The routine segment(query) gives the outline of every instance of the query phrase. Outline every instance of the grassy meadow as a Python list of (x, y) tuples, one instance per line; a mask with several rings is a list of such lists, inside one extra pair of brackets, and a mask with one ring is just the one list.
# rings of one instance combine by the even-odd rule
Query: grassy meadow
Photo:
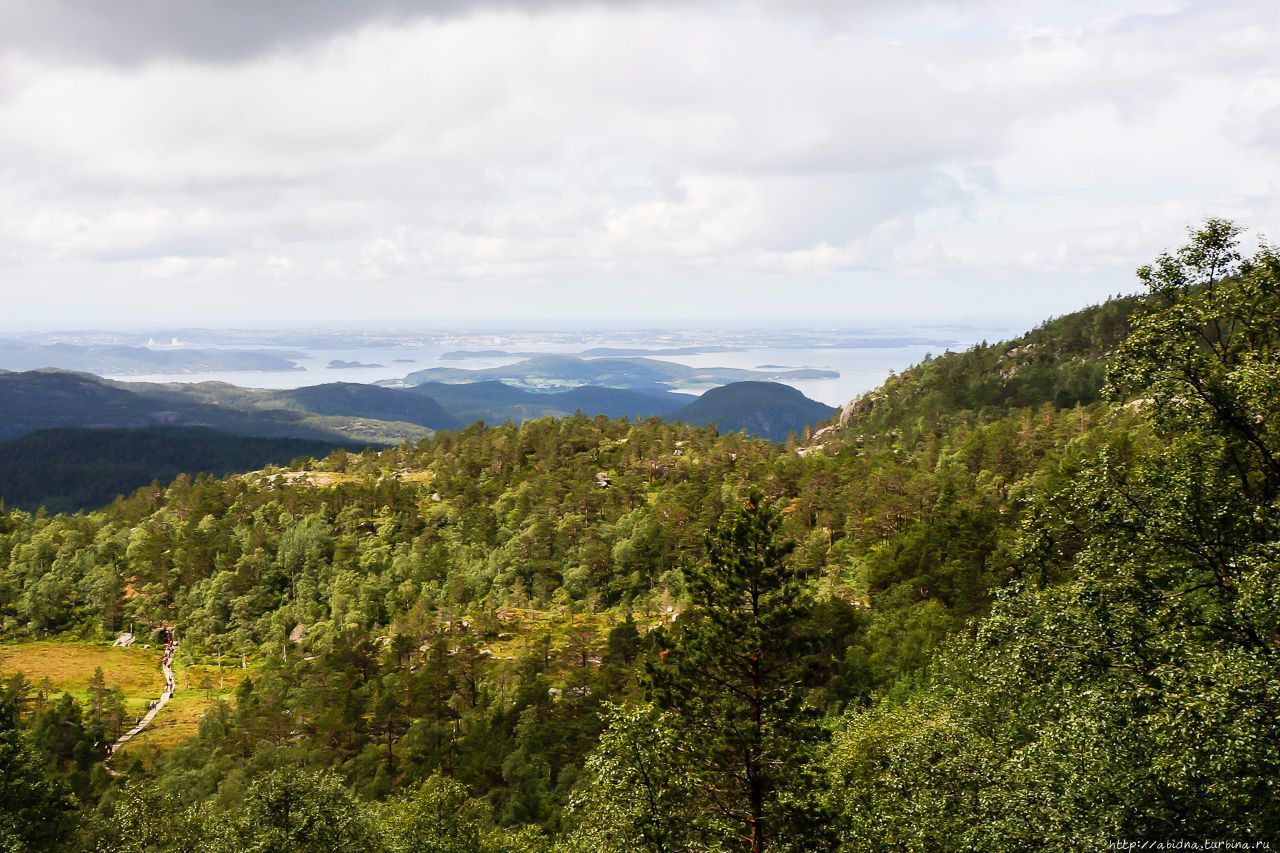
[(128, 709), (141, 715), (148, 701), (158, 698), (164, 684), (160, 664), (163, 651), (157, 647), (147, 649), (137, 646), (126, 648), (79, 641), (36, 641), (0, 644), (0, 672), (7, 677), (20, 672), (33, 687), (38, 688), (47, 678), (51, 695), (70, 693), (82, 702), (87, 701), (89, 683), (97, 667), (102, 669), (108, 687), (119, 686), (124, 693)]
[[(154, 646), (150, 650), (137, 645), (127, 648), (113, 647), (102, 643), (51, 640), (0, 644), (0, 671), (6, 678), (20, 672), (36, 690), (47, 680), (51, 696), (69, 693), (83, 703), (89, 701), (88, 686), (96, 668), (101, 667), (108, 687), (120, 686), (131, 715), (139, 717), (145, 713), (148, 702), (158, 699), (163, 689), (161, 665), (162, 649)], [(120, 754), (168, 749), (195, 733), (200, 719), (210, 705), (219, 698), (230, 699), (242, 676), (239, 667), (226, 667), (220, 672), (217, 666), (185, 665), (180, 653), (174, 667), (177, 691), (144, 732), (125, 745)]]

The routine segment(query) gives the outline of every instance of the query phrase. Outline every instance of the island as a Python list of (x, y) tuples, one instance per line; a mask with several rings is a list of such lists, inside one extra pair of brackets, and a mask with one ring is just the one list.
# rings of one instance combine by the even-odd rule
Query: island
[(384, 365), (373, 363), (364, 363), (356, 361), (347, 361), (334, 359), (327, 364), (327, 369), (347, 369), (370, 368), (382, 368)]

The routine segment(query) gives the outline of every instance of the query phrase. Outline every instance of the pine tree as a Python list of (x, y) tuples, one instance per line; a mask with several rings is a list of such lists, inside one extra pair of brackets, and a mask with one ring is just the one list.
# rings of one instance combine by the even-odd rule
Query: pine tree
[(89, 683), (88, 691), (89, 697), (90, 725), (95, 737), (104, 737), (106, 728), (104, 721), (108, 697), (110, 692), (105, 683), (105, 677), (101, 667), (96, 667)]
[(680, 629), (658, 637), (659, 657), (648, 667), (647, 691), (659, 707), (668, 710), (705, 790), (705, 805), (753, 853), (769, 848), (810, 850), (824, 846), (823, 820), (817, 809), (816, 780), (808, 768), (824, 733), (812, 710), (801, 705), (799, 664), (808, 645), (801, 630), (811, 604), (799, 578), (785, 560), (795, 545), (779, 537), (781, 516), (754, 491), (743, 507), (726, 515), (707, 539), (708, 562), (686, 572), (687, 588), (695, 606)]

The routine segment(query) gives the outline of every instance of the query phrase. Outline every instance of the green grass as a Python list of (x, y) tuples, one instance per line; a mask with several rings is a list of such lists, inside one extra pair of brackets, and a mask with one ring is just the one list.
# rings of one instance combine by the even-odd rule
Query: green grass
[(48, 678), (55, 696), (67, 691), (83, 703), (87, 699), (89, 682), (96, 668), (101, 667), (108, 687), (119, 686), (124, 693), (127, 709), (140, 716), (145, 711), (146, 703), (159, 697), (164, 684), (160, 665), (162, 653), (160, 648), (144, 649), (139, 646), (118, 648), (103, 644), (78, 641), (37, 641), (32, 642), (0, 644), (0, 672), (7, 676), (20, 671), (34, 688)]
[[(116, 648), (105, 644), (76, 641), (39, 641), (0, 644), (0, 672), (7, 676), (21, 671), (33, 688), (48, 678), (55, 696), (67, 691), (84, 704), (88, 698), (88, 685), (96, 667), (102, 667), (107, 687), (120, 686), (130, 714), (140, 718), (146, 711), (148, 702), (158, 699), (163, 689), (160, 648), (144, 649), (140, 647)], [(184, 666), (180, 656), (174, 667), (177, 691), (144, 732), (121, 748), (121, 753), (161, 751), (172, 747), (196, 733), (200, 719), (213, 702), (220, 698), (229, 702), (245, 673), (237, 667), (226, 667), (220, 672), (217, 666)], [(206, 678), (211, 686), (207, 689), (200, 688)]]
[(200, 720), (212, 704), (220, 699), (229, 702), (233, 702), (235, 689), (247, 674), (237, 666), (224, 667), (184, 664), (180, 653), (173, 667), (177, 689), (171, 699), (143, 732), (125, 744), (120, 751), (120, 755), (138, 755), (144, 757), (144, 763), (154, 753), (172, 748), (197, 733)]

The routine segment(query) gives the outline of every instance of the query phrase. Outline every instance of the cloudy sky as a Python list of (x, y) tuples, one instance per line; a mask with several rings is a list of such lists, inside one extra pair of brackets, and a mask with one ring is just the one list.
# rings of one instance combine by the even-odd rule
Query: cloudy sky
[(1119, 0), (896, 2), (409, 2), (405, 0), (0, 0), (0, 326), (256, 325), (435, 326), (479, 321), (501, 326), (873, 325), (903, 321), (1033, 320), (1134, 288), (1132, 270), (1207, 215), (1224, 215), (1280, 237), (1280, 9), (1273, 0)]

